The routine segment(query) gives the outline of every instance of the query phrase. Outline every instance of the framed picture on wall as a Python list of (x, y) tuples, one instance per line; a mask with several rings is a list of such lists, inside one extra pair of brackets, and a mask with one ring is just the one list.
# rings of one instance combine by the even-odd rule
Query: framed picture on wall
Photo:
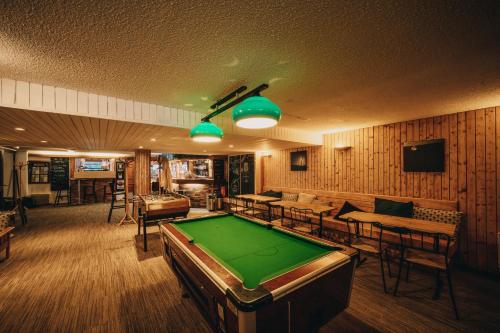
[(306, 171), (307, 169), (307, 151), (299, 151), (295, 152), (291, 152), (290, 158), (291, 162), (291, 171)]

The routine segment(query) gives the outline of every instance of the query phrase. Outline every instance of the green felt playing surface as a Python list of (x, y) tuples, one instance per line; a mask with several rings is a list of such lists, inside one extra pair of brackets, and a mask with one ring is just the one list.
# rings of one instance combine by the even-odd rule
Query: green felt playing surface
[(261, 225), (236, 216), (222, 216), (218, 217), (202, 218), (174, 224), (179, 230), (192, 239), (195, 244), (201, 247), (242, 280), (245, 288), (252, 289), (257, 287), (260, 283), (336, 250), (331, 247), (310, 241), (300, 237), (295, 237), (281, 231), (267, 228)]

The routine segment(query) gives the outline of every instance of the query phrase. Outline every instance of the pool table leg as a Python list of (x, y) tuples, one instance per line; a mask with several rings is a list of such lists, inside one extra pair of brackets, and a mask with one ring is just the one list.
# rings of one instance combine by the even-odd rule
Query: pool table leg
[(319, 219), (320, 226), (319, 231), (319, 235), (320, 239), (322, 237), (323, 225), (323, 212), (320, 212)]
[(283, 226), (284, 218), (284, 214), (285, 210), (283, 205), (281, 208), (281, 226)]

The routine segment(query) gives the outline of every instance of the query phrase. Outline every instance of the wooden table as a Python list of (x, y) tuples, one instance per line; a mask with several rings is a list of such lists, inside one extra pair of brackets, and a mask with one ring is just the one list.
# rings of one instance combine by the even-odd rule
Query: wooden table
[[(236, 195), (235, 197), (239, 199), (243, 199), (245, 201), (251, 201), (255, 203), (262, 203), (266, 205), (268, 210), (268, 220), (270, 223), (271, 219), (271, 207), (268, 203), (275, 201), (280, 201), (281, 199), (279, 198), (267, 196), (252, 194), (244, 194), (240, 195)], [(245, 206), (248, 207), (247, 203), (245, 203)]]
[(322, 205), (314, 204), (303, 203), (294, 201), (282, 201), (278, 201), (270, 202), (269, 205), (274, 206), (281, 206), (281, 218), (283, 223), (284, 213), (285, 209), (289, 209), (293, 207), (300, 209), (311, 209), (314, 213), (319, 215), (319, 223), (320, 227), (319, 232), (319, 237), (322, 237), (323, 221), (323, 214), (330, 211), (334, 209), (334, 207)]
[(445, 234), (451, 237), (455, 236), (456, 225), (432, 221), (386, 215), (374, 213), (354, 211), (343, 215), (340, 218), (351, 219), (355, 221), (368, 223), (373, 222), (377, 222), (387, 226), (409, 228), (407, 229), (425, 233), (440, 233)]
[(236, 195), (237, 198), (249, 200), (256, 202), (267, 203), (275, 201), (280, 201), (281, 199), (279, 198), (267, 196), (252, 194), (245, 194), (241, 195)]

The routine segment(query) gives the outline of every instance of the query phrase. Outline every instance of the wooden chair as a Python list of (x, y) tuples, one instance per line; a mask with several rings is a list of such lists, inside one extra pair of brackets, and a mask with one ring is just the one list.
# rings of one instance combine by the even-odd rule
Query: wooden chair
[(312, 209), (305, 209), (301, 208), (291, 207), (290, 210), (291, 228), (298, 231), (312, 234), (319, 231), (320, 226), (312, 221), (313, 211)]
[[(405, 245), (401, 251), (401, 257), (400, 268), (398, 273), (396, 285), (394, 291), (395, 296), (397, 293), (401, 276), (402, 265), (406, 262), (407, 268), (407, 274), (406, 279), (408, 282), (409, 276), (410, 265), (415, 265), (428, 268), (436, 272), (436, 286), (433, 299), (438, 299), (442, 286), (440, 278), (440, 273), (445, 272), (447, 277), (448, 289), (456, 319), (459, 320), (459, 315), (454, 295), (451, 276), (451, 266), (455, 248), (456, 234), (453, 238), (446, 234), (438, 233), (426, 233), (414, 231), (410, 231), (408, 236), (405, 240)], [(427, 237), (432, 237), (434, 240), (434, 245), (431, 247), (423, 240)]]
[[(365, 253), (378, 256), (380, 263), (381, 274), (384, 292), (387, 293), (387, 288), (385, 276), (384, 261), (384, 254), (387, 262), (389, 277), (392, 277), (390, 263), (389, 244), (382, 241), (384, 232), (384, 230), (392, 232), (397, 231), (395, 232), (399, 233), (401, 245), (403, 241), (403, 234), (406, 230), (395, 230), (396, 228), (385, 227), (381, 224), (376, 222), (362, 222), (349, 219), (345, 222), (347, 223), (348, 237), (348, 245), (360, 251), (360, 253)], [(361, 264), (366, 258), (362, 261), (360, 257), (359, 263)]]

